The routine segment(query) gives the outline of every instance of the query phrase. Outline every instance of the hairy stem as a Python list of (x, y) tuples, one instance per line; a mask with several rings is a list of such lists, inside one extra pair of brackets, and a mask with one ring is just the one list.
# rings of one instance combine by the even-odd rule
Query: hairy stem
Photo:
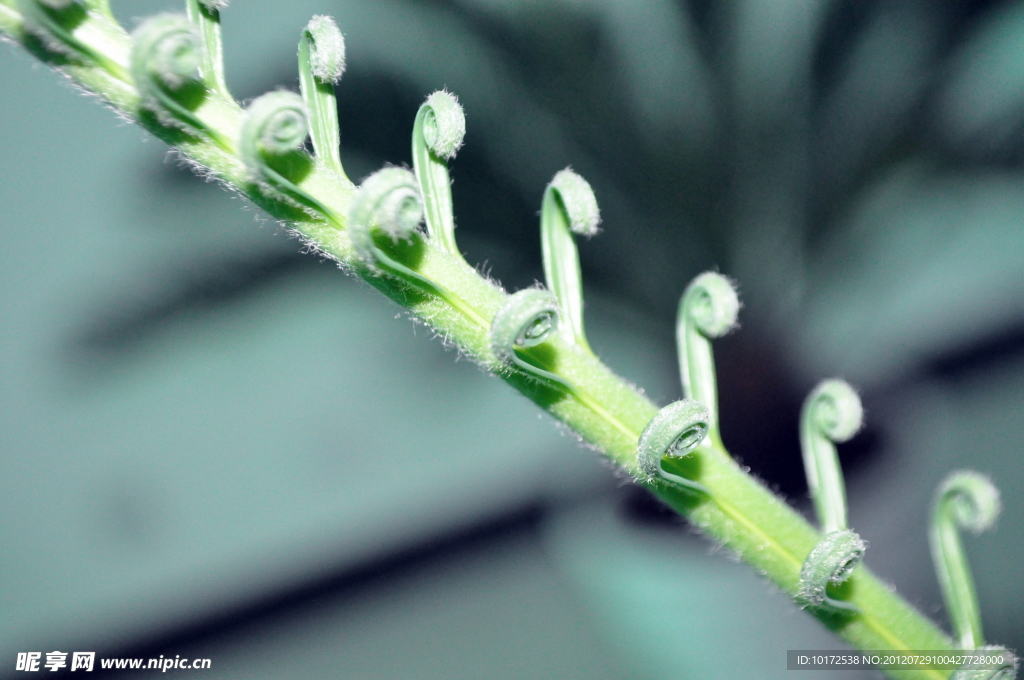
[[(209, 139), (166, 125), (141, 106), (138, 92), (127, 71), (54, 52), (41, 40), (27, 31), (13, 0), (0, 0), (0, 33), (55, 68), (82, 87), (99, 95), (107, 104), (179, 150), (182, 155), (299, 232), (308, 243), (433, 327), (439, 334), (556, 417), (634, 477), (639, 477), (636, 456), (639, 435), (659, 409), (635, 388), (617, 376), (589, 352), (559, 337), (552, 338), (542, 359), (545, 368), (565, 378), (575, 389), (567, 393), (508, 369), (491, 348), (488, 322), (509, 296), (454, 254), (424, 239), (420, 240), (414, 271), (458, 296), (459, 306), (371, 268), (358, 255), (344, 225), (355, 192), (352, 184), (314, 164), (299, 183), (302, 192), (315, 198), (333, 218), (317, 217), (287, 202), (249, 174), (238, 154)], [(685, 458), (686, 476), (708, 489), (708, 494), (698, 494), (655, 478), (646, 485), (669, 505), (687, 517), (713, 540), (726, 546), (792, 597), (798, 595), (802, 563), (822, 536), (783, 500), (737, 466), (716, 436)], [(856, 614), (840, 617), (823, 612), (812, 612), (829, 628), (856, 648), (950, 650), (951, 639), (862, 566), (849, 578), (844, 599), (857, 607)], [(237, 141), (243, 112), (235, 103), (214, 90), (194, 113), (220, 137)], [(128, 54), (131, 42), (127, 34), (114, 35), (104, 27), (104, 44), (92, 44), (92, 50), (107, 49), (110, 54)], [(948, 678), (950, 671), (888, 671), (893, 678)], [(86, 21), (99, 21), (103, 18), (94, 13)]]

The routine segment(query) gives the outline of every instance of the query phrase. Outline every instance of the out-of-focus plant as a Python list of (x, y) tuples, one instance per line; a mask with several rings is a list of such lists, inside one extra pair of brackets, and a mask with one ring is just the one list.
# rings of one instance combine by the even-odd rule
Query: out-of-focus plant
[[(601, 218), (597, 200), (589, 183), (569, 168), (557, 173), (545, 192), (541, 210), (541, 240), (547, 289), (530, 288), (511, 294), (467, 264), (456, 243), (447, 163), (462, 145), (466, 121), (457, 99), (445, 90), (432, 94), (422, 106), (412, 128), (413, 171), (388, 166), (355, 186), (344, 173), (339, 154), (339, 129), (333, 89), (345, 68), (344, 39), (332, 19), (317, 15), (302, 32), (299, 45), (300, 95), (284, 90), (266, 93), (243, 108), (230, 96), (223, 73), (219, 17), (224, 1), (187, 0), (185, 14), (161, 14), (142, 22), (130, 36), (114, 20), (107, 0), (0, 0), (0, 28), (3, 34), (175, 148), (197, 169), (250, 199), (297, 233), (310, 248), (332, 259), (416, 315), (467, 356), (532, 399), (720, 544), (727, 546), (845, 640), (864, 650), (985, 650), (1005, 660), (997, 669), (956, 669), (955, 678), (1013, 678), (1017, 661), (1009, 651), (984, 644), (973, 582), (960, 543), (958, 528), (986, 529), (998, 513), (998, 493), (987, 479), (971, 471), (954, 474), (939, 490), (932, 532), (934, 557), (957, 637), (952, 640), (861, 565), (867, 544), (847, 526), (844, 482), (833, 443), (851, 438), (862, 423), (859, 396), (844, 381), (825, 381), (807, 398), (801, 423), (804, 463), (821, 525), (819, 532), (730, 458), (720, 436), (715, 368), (710, 341), (734, 329), (741, 304), (732, 281), (712, 271), (696, 277), (679, 303), (677, 339), (684, 399), (659, 409), (637, 389), (611, 372), (593, 353), (584, 333), (582, 281), (574, 235), (594, 236)], [(924, 668), (888, 671), (895, 677), (946, 678), (950, 671)], [(305, 152), (306, 137), (312, 137), (313, 154)]]

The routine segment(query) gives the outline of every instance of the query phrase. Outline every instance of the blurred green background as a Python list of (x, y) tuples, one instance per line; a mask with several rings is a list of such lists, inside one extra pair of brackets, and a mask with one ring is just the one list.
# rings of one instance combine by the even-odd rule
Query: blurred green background
[[(444, 348), (391, 303), (301, 248), (248, 204), (180, 168), (166, 148), (85, 97), (14, 47), (0, 49), (0, 446), (0, 677), (12, 676), (16, 651), (95, 650), (99, 655), (211, 657), (210, 678), (784, 678), (786, 649), (842, 646), (743, 564), (736, 564), (610, 470), (513, 391)], [(802, 396), (822, 377), (843, 376), (862, 390), (869, 426), (840, 452), (847, 471), (852, 525), (870, 542), (867, 563), (921, 609), (946, 625), (925, 539), (931, 492), (948, 471), (967, 466), (991, 475), (1005, 496), (999, 530), (968, 542), (989, 641), (1024, 649), (1024, 587), (1018, 573), (1024, 539), (1024, 228), (1024, 4), (1011, 2), (574, 0), (236, 0), (224, 14), (227, 79), (238, 99), (296, 84), (295, 40), (311, 14), (332, 14), (347, 36), (348, 70), (338, 89), (343, 161), (356, 180), (386, 163), (408, 164), (412, 120), (425, 95), (444, 86), (460, 97), (469, 119), (466, 145), (452, 165), (459, 240), (468, 257), (513, 289), (541, 279), (537, 216), (544, 185), (568, 164), (593, 184), (604, 212), (603, 234), (581, 245), (592, 344), (609, 365), (663, 404), (680, 396), (672, 334), (677, 297), (693, 275), (714, 267), (738, 280), (744, 304), (742, 330), (717, 344), (724, 440), (739, 459), (808, 513), (796, 428)], [(124, 24), (176, 5), (160, 0), (113, 1)]]

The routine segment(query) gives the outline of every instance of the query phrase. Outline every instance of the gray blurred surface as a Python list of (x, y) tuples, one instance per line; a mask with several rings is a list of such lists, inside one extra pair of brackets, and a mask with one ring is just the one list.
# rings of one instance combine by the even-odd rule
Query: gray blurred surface
[[(211, 658), (211, 669), (202, 673), (208, 678), (261, 678), (334, 677), (367, 680), (397, 678), (527, 678), (544, 677), (609, 679), (627, 677), (613, 647), (609, 648), (592, 629), (592, 623), (549, 564), (534, 531), (520, 529), (484, 544), (485, 549), (456, 555), (452, 560), (394, 574), (383, 587), (363, 587), (342, 597), (322, 598), (300, 616), (283, 616), (261, 626), (249, 626), (211, 646), (181, 648), (178, 652), (187, 658)], [(118, 677), (145, 677), (144, 671)]]

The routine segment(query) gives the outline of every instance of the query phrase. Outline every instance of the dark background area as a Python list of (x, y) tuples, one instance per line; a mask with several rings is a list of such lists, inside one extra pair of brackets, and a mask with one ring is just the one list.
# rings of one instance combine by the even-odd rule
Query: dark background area
[[(785, 649), (841, 647), (807, 616), (580, 447), (510, 389), (444, 349), (389, 302), (312, 255), (244, 202), (182, 169), (161, 145), (78, 94), (15, 48), (4, 47), (0, 140), (0, 283), (0, 416), (5, 466), (1, 498), (0, 639), (8, 676), (17, 650), (96, 650), (100, 656), (199, 656), (213, 659), (212, 677), (487, 678), (785, 677)], [(740, 283), (742, 329), (716, 343), (723, 438), (738, 460), (808, 513), (797, 431), (800, 402), (821, 378), (843, 376), (861, 390), (868, 426), (840, 451), (847, 477), (852, 525), (871, 543), (866, 562), (917, 606), (946, 626), (925, 538), (932, 491), (948, 472), (965, 466), (990, 474), (1005, 496), (999, 530), (967, 541), (989, 641), (1019, 648), (1024, 589), (1016, 572), (1024, 539), (1024, 473), (1018, 463), (1024, 426), (1024, 4), (1008, 2), (750, 2), (433, 0), (234, 1), (224, 18), (227, 83), (243, 102), (276, 87), (296, 88), (295, 41), (312, 13), (332, 14), (346, 35), (349, 67), (338, 88), (343, 162), (357, 182), (384, 163), (409, 164), (411, 123), (424, 96), (443, 86), (459, 96), (467, 112), (467, 143), (451, 165), (459, 243), (467, 255), (512, 291), (542, 278), (537, 217), (545, 183), (568, 164), (592, 182), (603, 210), (602, 234), (580, 243), (591, 342), (608, 364), (663, 404), (680, 397), (673, 338), (677, 297), (696, 273), (716, 268)], [(175, 7), (170, 2), (113, 2), (122, 22)]]

